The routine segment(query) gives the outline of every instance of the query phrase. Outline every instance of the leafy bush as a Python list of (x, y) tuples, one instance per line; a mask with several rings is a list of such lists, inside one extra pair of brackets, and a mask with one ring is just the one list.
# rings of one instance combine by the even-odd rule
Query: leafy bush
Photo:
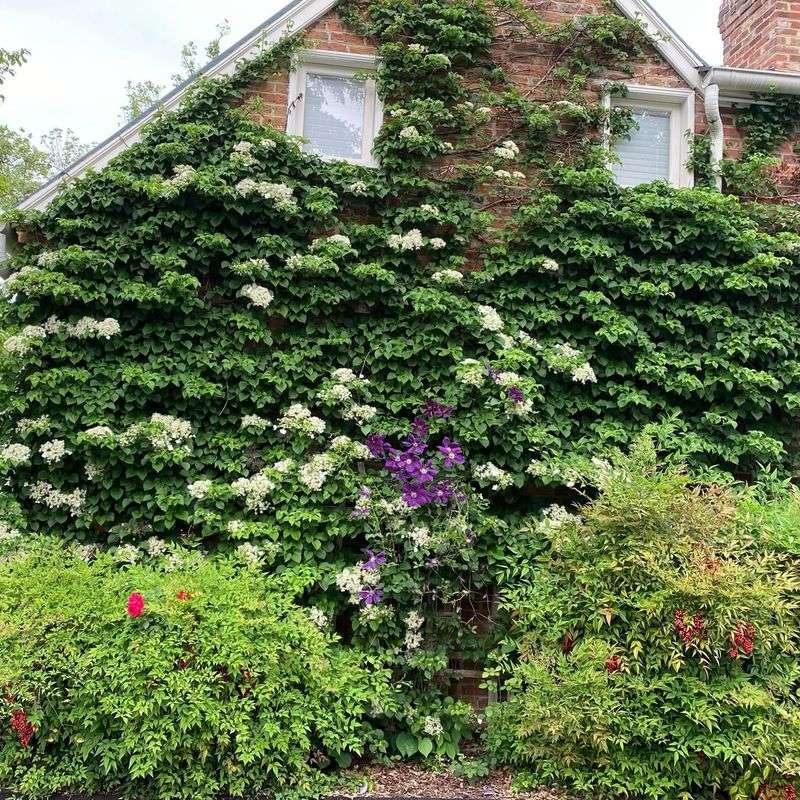
[(497, 758), (528, 767), (527, 782), (551, 781), (597, 798), (706, 798), (728, 796), (732, 798), (779, 797), (800, 772), (800, 682), (797, 563), (756, 546), (739, 519), (733, 496), (721, 491), (700, 492), (689, 487), (687, 477), (674, 469), (657, 469), (653, 445), (643, 439), (630, 458), (599, 466), (596, 479), (603, 489), (599, 498), (574, 515), (559, 509), (546, 514), (537, 531), (548, 545), (529, 584), (507, 590), (504, 607), (513, 615), (509, 637), (498, 654), (498, 670), (511, 672), (505, 684), (509, 699), (490, 709), (490, 744)]
[(365, 751), (373, 733), (366, 720), (377, 698), (391, 710), (386, 672), (370, 668), (356, 650), (339, 648), (334, 636), (323, 633), (292, 599), (310, 579), (303, 571), (270, 579), (222, 560), (198, 559), (170, 572), (142, 565), (121, 569), (104, 556), (90, 564), (63, 552), (51, 541), (47, 549), (31, 549), (0, 566), (0, 685), (3, 689), (0, 735), (0, 786), (37, 796), (61, 790), (88, 792), (118, 789), (136, 797), (209, 798), (223, 794), (238, 796), (270, 788), (282, 796), (310, 796), (323, 785), (319, 767)]

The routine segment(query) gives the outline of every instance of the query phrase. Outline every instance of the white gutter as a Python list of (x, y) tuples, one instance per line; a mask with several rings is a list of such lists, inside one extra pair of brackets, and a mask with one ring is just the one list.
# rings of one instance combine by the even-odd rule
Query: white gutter
[(791, 73), (724, 67), (712, 67), (707, 71), (703, 83), (705, 98), (705, 109), (711, 140), (711, 162), (716, 174), (717, 187), (721, 188), (721, 177), (717, 168), (723, 157), (724, 145), (724, 130), (720, 110), (721, 101), (726, 105), (731, 105), (736, 102), (752, 103), (754, 94), (767, 95), (771, 93), (783, 95), (800, 95), (800, 73)]
[(724, 152), (724, 128), (721, 116), (719, 103), (720, 91), (719, 84), (711, 84), (705, 87), (705, 112), (711, 145), (711, 166), (718, 191), (722, 189), (722, 178), (719, 168)]

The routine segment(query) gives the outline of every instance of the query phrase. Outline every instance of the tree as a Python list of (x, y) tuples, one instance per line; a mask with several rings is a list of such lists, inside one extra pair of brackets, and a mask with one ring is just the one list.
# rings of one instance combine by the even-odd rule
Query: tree
[[(7, 77), (11, 77), (16, 73), (16, 68), (25, 63), (29, 54), (28, 50), (23, 48), (13, 51), (2, 48), (0, 48), (0, 86), (2, 86)], [(0, 102), (4, 101), (4, 96), (0, 93)]]
[(0, 213), (10, 210), (26, 195), (35, 189), (50, 174), (51, 164), (46, 153), (35, 146), (30, 135), (23, 131), (16, 131), (6, 126), (0, 126)]
[[(122, 124), (129, 122), (138, 117), (157, 102), (164, 92), (166, 87), (162, 84), (150, 80), (140, 81), (129, 81), (125, 84), (126, 101), (120, 111), (119, 119)], [(198, 52), (197, 42), (189, 41), (181, 48), (181, 70), (173, 74), (171, 78), (173, 86), (177, 86), (192, 77), (200, 68), (197, 60)], [(216, 35), (206, 46), (204, 51), (208, 60), (215, 58), (219, 55), (221, 48), (221, 41), (230, 31), (229, 21), (225, 19), (216, 26)]]
[(53, 176), (63, 172), (67, 167), (76, 161), (93, 147), (93, 143), (82, 142), (77, 136), (72, 129), (55, 127), (39, 139), (49, 163), (49, 175)]

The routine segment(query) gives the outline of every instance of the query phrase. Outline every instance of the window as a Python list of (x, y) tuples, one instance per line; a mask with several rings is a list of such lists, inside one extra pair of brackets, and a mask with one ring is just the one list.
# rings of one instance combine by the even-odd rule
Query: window
[(287, 129), (288, 133), (302, 136), (307, 140), (303, 149), (327, 159), (344, 160), (363, 165), (376, 165), (372, 153), (372, 145), (382, 122), (382, 106), (376, 94), (375, 81), (367, 74), (375, 65), (375, 59), (369, 56), (321, 51), (305, 51), (291, 76), (289, 97), (290, 101)]
[(630, 86), (626, 98), (605, 98), (608, 108), (623, 107), (631, 110), (636, 125), (627, 137), (622, 137), (611, 144), (616, 157), (610, 168), (621, 186), (634, 186), (656, 180), (665, 180), (675, 186), (684, 187), (693, 185), (693, 176), (686, 166), (689, 156), (689, 143), (686, 133), (694, 130), (694, 91), (688, 90)]

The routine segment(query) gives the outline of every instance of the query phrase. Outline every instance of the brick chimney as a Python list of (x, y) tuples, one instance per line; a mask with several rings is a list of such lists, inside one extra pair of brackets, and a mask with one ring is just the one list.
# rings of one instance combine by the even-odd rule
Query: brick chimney
[(719, 17), (719, 26), (724, 45), (724, 66), (800, 73), (800, 0), (722, 0)]

